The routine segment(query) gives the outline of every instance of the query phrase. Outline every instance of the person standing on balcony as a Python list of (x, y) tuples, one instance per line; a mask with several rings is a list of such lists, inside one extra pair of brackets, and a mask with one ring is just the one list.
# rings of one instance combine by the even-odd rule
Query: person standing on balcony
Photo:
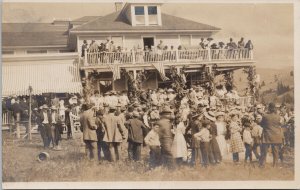
[(113, 41), (111, 41), (108, 46), (108, 51), (111, 52), (116, 52), (116, 47)]
[(204, 38), (201, 38), (201, 42), (199, 43), (200, 47), (200, 49), (206, 49), (205, 43), (204, 42)]
[(85, 50), (88, 49), (88, 44), (86, 39), (85, 41), (84, 39), (83, 44), (81, 48), (81, 57), (84, 57), (85, 55)]
[(94, 64), (97, 63), (98, 63), (98, 55), (95, 53), (98, 52), (98, 45), (95, 40), (92, 40), (92, 41), (88, 50), (89, 53), (94, 53), (89, 56), (90, 57), (90, 61), (89, 59), (90, 63)]
[(241, 49), (245, 47), (244, 39), (243, 36), (240, 40), (239, 42), (238, 40), (238, 48)]

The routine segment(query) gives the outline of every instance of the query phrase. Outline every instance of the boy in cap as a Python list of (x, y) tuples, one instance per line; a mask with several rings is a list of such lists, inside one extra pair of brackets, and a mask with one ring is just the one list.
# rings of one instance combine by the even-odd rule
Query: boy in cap
[(160, 163), (161, 150), (160, 145), (159, 136), (158, 131), (159, 133), (159, 125), (157, 125), (155, 124), (152, 129), (146, 136), (144, 140), (147, 146), (148, 145), (150, 149), (150, 165), (149, 163), (150, 169), (155, 167), (159, 165)]
[(246, 152), (245, 150), (245, 163), (247, 163), (248, 157), (251, 164), (252, 160), (252, 155), (253, 139), (251, 133), (251, 125), (250, 121), (245, 121), (244, 123), (243, 140)]
[(202, 123), (202, 127), (199, 133), (194, 134), (194, 137), (197, 138), (200, 142), (200, 146), (202, 157), (202, 163), (204, 167), (207, 167), (209, 164), (210, 144), (211, 136), (210, 138), (210, 133), (208, 128), (210, 127), (210, 123), (209, 121), (205, 121)]

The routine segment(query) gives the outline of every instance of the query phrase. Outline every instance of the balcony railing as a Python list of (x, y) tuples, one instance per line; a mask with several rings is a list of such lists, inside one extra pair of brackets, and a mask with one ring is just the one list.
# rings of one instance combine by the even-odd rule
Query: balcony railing
[(90, 52), (86, 50), (84, 60), (84, 66), (108, 64), (118, 63), (119, 64), (138, 64), (156, 62), (196, 62), (219, 61), (230, 61), (249, 60), (253, 60), (253, 51), (248, 49), (208, 49), (200, 50), (196, 49), (194, 50), (171, 50), (150, 52), (142, 51), (115, 52)]

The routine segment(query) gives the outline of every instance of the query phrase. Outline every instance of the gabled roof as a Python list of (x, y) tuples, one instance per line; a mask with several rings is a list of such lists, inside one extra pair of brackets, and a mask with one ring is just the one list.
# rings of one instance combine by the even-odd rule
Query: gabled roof
[(150, 30), (148, 31), (155, 30), (167, 30), (171, 31), (178, 30), (183, 30), (187, 31), (191, 30), (208, 31), (217, 31), (221, 29), (210, 25), (204, 24), (178, 17), (162, 13), (161, 15), (162, 19), (162, 26), (132, 26), (129, 22), (124, 15), (120, 14), (120, 11), (108, 15), (101, 18), (95, 19), (95, 20), (84, 24), (69, 31), (73, 32), (88, 31), (94, 32), (99, 31), (127, 31)]
[(68, 40), (68, 33), (69, 25), (54, 25), (50, 23), (2, 23), (2, 47), (13, 46), (67, 46)]
[(78, 22), (87, 22), (97, 18), (103, 17), (101, 16), (84, 16), (82, 17), (81, 17), (72, 21), (73, 23), (73, 21)]

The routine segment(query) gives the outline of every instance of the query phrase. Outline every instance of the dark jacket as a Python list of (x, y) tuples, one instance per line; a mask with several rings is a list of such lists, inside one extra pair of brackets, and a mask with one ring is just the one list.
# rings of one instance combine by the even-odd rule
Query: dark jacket
[(126, 123), (128, 128), (128, 141), (138, 143), (143, 143), (144, 136), (143, 133), (143, 129), (146, 128), (146, 127), (141, 120), (137, 119), (138, 118), (134, 118), (132, 119), (131, 119)]
[(171, 138), (171, 139), (173, 138), (173, 134), (171, 130), (172, 129), (172, 125), (169, 119), (163, 119), (165, 118), (161, 119), (156, 123), (159, 125), (159, 138), (162, 139), (167, 138)]
[(89, 109), (91, 110), (84, 111), (80, 116), (80, 121), (81, 127), (83, 134), (83, 140), (87, 140), (96, 141), (98, 140), (96, 131), (97, 127), (95, 121), (94, 114), (93, 110)]
[(262, 119), (261, 124), (261, 125), (263, 129), (262, 138), (262, 142), (265, 143), (271, 143), (269, 144), (276, 143), (282, 143), (283, 136), (281, 126), (280, 120), (280, 116), (274, 113), (270, 114), (265, 114)]
[[(44, 120), (44, 115), (42, 110), (39, 114), (38, 112), (37, 119), (37, 121), (38, 125), (42, 125), (42, 123)], [(48, 111), (47, 110), (48, 122), (50, 125), (52, 122), (52, 120), (51, 113)]]

